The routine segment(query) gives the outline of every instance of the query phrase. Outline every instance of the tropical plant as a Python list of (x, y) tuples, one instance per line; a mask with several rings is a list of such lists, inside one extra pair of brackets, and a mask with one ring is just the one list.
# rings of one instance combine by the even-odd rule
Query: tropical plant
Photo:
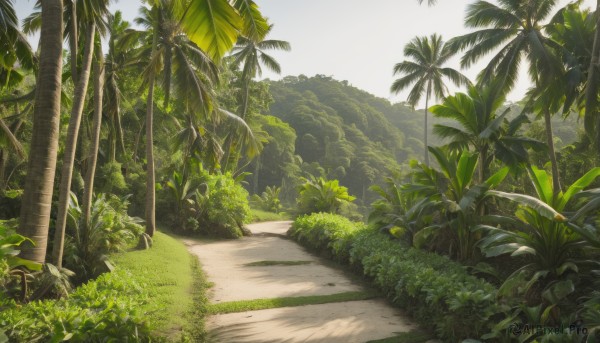
[[(543, 22), (550, 14), (558, 0), (502, 1), (497, 5), (486, 1), (480, 1), (468, 5), (465, 26), (479, 30), (451, 39), (448, 43), (451, 51), (467, 50), (461, 59), (461, 67), (468, 67), (483, 57), (489, 52), (499, 48), (486, 67), (478, 76), (479, 82), (485, 84), (495, 80), (505, 89), (510, 89), (514, 86), (518, 76), (518, 67), (523, 57), (527, 60), (529, 67), (529, 73), (535, 85), (536, 95), (540, 95), (549, 84), (555, 81), (557, 76), (562, 74), (562, 65), (554, 52), (558, 47), (542, 33), (546, 26)], [(545, 119), (547, 142), (552, 168), (552, 174), (555, 193), (560, 191), (560, 180), (553, 140), (551, 118), (550, 103), (546, 102), (539, 110)]]
[(45, 261), (50, 213), (52, 199), (58, 144), (62, 75), (62, 30), (63, 4), (62, 0), (50, 0), (41, 2), (42, 10), (40, 45), (40, 65), (34, 109), (32, 138), (20, 218), (18, 233), (31, 239), (35, 244), (27, 244), (22, 247), (21, 257), (41, 263)]
[(466, 85), (470, 84), (469, 80), (459, 72), (454, 69), (443, 66), (455, 53), (445, 44), (441, 36), (434, 34), (430, 37), (417, 37), (410, 41), (404, 48), (404, 55), (414, 61), (407, 60), (399, 63), (394, 66), (394, 75), (404, 75), (393, 82), (390, 90), (396, 94), (415, 83), (408, 96), (408, 103), (414, 108), (420, 101), (424, 92), (425, 94), (424, 125), (425, 164), (429, 165), (428, 144), (428, 106), (431, 95), (440, 98), (447, 94), (447, 90), (442, 78), (447, 78), (457, 85)]
[(419, 200), (407, 212), (418, 213), (418, 217), (431, 216), (426, 226), (415, 233), (413, 239), (415, 246), (420, 247), (428, 245), (431, 249), (440, 249), (462, 261), (471, 260), (476, 257), (475, 245), (480, 237), (470, 229), (481, 223), (494, 217), (485, 215), (483, 198), (486, 190), (497, 186), (507, 176), (508, 168), (503, 168), (491, 176), (483, 183), (478, 184), (473, 177), (478, 161), (478, 155), (467, 151), (457, 152), (444, 151), (440, 148), (429, 147), (440, 167), (440, 171), (422, 164), (413, 165), (415, 170), (412, 174), (412, 181), (403, 186), (403, 191)]
[(244, 233), (243, 225), (251, 219), (248, 201), (248, 192), (229, 173), (212, 175), (205, 173), (201, 174), (199, 180), (202, 186), (195, 189), (193, 199), (192, 210), (192, 216), (198, 223), (196, 230), (200, 232), (213, 236), (228, 238), (240, 238)]
[(297, 199), (298, 213), (303, 214), (307, 214), (319, 212), (338, 213), (344, 203), (348, 203), (353, 201), (357, 198), (348, 194), (348, 190), (345, 186), (340, 186), (338, 180), (328, 180), (322, 177), (309, 176), (299, 188), (299, 195)]
[(472, 149), (479, 154), (478, 173), (478, 183), (483, 183), (488, 176), (490, 167), (496, 159), (507, 165), (514, 166), (528, 162), (528, 148), (539, 150), (546, 148), (540, 141), (518, 135), (519, 128), (530, 120), (522, 113), (510, 121), (505, 118), (510, 111), (510, 107), (499, 113), (506, 97), (496, 81), (486, 86), (480, 85), (470, 87), (468, 93), (459, 93), (446, 97), (442, 104), (431, 107), (431, 111), (436, 117), (453, 120), (448, 124), (435, 124), (434, 133), (441, 137), (449, 140), (448, 145), (451, 150)]
[(68, 225), (70, 237), (66, 242), (65, 257), (65, 264), (76, 273), (78, 281), (84, 281), (97, 276), (102, 272), (107, 270), (108, 253), (122, 250), (132, 244), (144, 230), (140, 225), (141, 219), (131, 217), (127, 214), (128, 198), (120, 198), (114, 195), (98, 194), (92, 203), (89, 223), (83, 222), (83, 210), (80, 206), (75, 195), (71, 192), (71, 202), (69, 208), (69, 220)]
[(535, 306), (545, 298), (553, 305), (558, 305), (558, 301), (573, 293), (575, 282), (573, 275), (598, 264), (588, 258), (592, 246), (600, 247), (597, 229), (588, 222), (592, 219), (590, 213), (598, 208), (600, 201), (598, 189), (583, 192), (600, 174), (600, 168), (593, 168), (570, 186), (565, 192), (554, 193), (549, 175), (546, 171), (531, 167), (528, 171), (529, 178), (533, 184), (537, 197), (516, 193), (508, 193), (490, 190), (487, 195), (510, 200), (519, 205), (514, 218), (504, 218), (505, 224), (501, 228), (482, 224), (479, 229), (486, 231), (488, 235), (477, 244), (488, 257), (505, 254), (526, 259), (526, 264), (521, 266), (508, 277), (501, 289), (500, 295), (514, 295), (517, 291), (522, 295), (526, 295)]
[(266, 211), (277, 213), (279, 213), (282, 207), (281, 203), (280, 198), (281, 187), (273, 186), (267, 186), (260, 196), (256, 194), (253, 195), (251, 200), (255, 202), (258, 207)]

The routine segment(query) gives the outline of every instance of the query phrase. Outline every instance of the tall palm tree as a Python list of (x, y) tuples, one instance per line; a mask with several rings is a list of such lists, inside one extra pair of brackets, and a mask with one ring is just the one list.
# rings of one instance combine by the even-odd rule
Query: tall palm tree
[(395, 80), (391, 87), (391, 91), (397, 94), (404, 89), (414, 84), (408, 96), (408, 103), (414, 107), (418, 104), (425, 92), (424, 127), (425, 164), (429, 165), (428, 140), (428, 106), (431, 95), (439, 98), (443, 97), (447, 92), (447, 88), (443, 81), (444, 77), (448, 79), (458, 86), (470, 84), (469, 80), (462, 74), (455, 69), (442, 66), (455, 54), (438, 34), (434, 34), (429, 37), (416, 37), (409, 42), (404, 48), (404, 55), (413, 60), (407, 60), (399, 63), (394, 66), (394, 75), (403, 75), (400, 78)]
[(105, 110), (105, 114), (108, 120), (108, 162), (115, 162), (117, 158), (117, 148), (123, 153), (125, 152), (123, 134), (123, 130), (121, 120), (121, 107), (123, 103), (127, 103), (127, 99), (122, 92), (120, 80), (125, 72), (129, 69), (141, 63), (135, 56), (139, 47), (139, 43), (142, 32), (131, 29), (129, 23), (122, 20), (122, 15), (120, 11), (116, 11), (114, 15), (109, 17), (108, 26), (109, 33), (108, 46), (108, 52), (106, 56), (105, 67), (104, 102)]
[[(176, 90), (189, 106), (206, 115), (211, 112), (213, 93), (212, 83), (217, 82), (218, 78), (218, 71), (216, 66), (210, 58), (184, 33), (179, 21), (178, 1), (164, 0), (153, 5), (150, 9), (145, 7), (141, 8), (141, 15), (135, 22), (146, 27), (151, 38), (151, 45), (146, 46), (146, 53), (141, 53), (150, 57), (144, 75), (148, 88), (146, 114), (146, 149), (147, 171), (146, 208), (146, 234), (153, 236), (155, 229), (155, 181), (153, 143), (154, 91), (155, 85), (155, 79), (159, 71), (163, 69), (163, 86), (165, 90), (165, 106), (168, 106), (171, 84), (174, 83)], [(201, 79), (197, 72), (202, 72), (205, 77)], [(176, 79), (171, 80), (172, 74)]]
[[(59, 192), (58, 212), (57, 217), (53, 248), (53, 263), (61, 269), (68, 209), (70, 200), (71, 185), (80, 126), (84, 106), (86, 97), (93, 58), (96, 38), (96, 32), (105, 33), (105, 19), (108, 14), (109, 0), (95, 1), (91, 2), (80, 0), (76, 11), (72, 11), (71, 15), (78, 11), (78, 18), (79, 32), (85, 32), (81, 72), (78, 71), (78, 79), (74, 80), (76, 84), (64, 151)], [(76, 56), (72, 56), (71, 64), (76, 60)]]
[(56, 158), (58, 146), (62, 76), (63, 0), (46, 0), (41, 3), (42, 7), (40, 45), (40, 64), (37, 83), (36, 97), (34, 107), (34, 118), (29, 160), (22, 202), (18, 233), (32, 239), (35, 245), (22, 245), (20, 255), (24, 258), (43, 263), (45, 259), (56, 163)]
[[(508, 0), (501, 0), (498, 5), (480, 0), (468, 6), (465, 23), (467, 27), (479, 30), (452, 39), (449, 44), (454, 51), (467, 49), (461, 60), (462, 67), (468, 67), (495, 49), (500, 49), (492, 58), (484, 70), (480, 73), (479, 78), (481, 82), (489, 82), (499, 76), (506, 89), (511, 89), (516, 82), (520, 63), (525, 58), (529, 66), (529, 73), (537, 90), (541, 90), (553, 81), (561, 71), (560, 61), (553, 55), (553, 50), (558, 48), (543, 33), (545, 26), (543, 22), (549, 17), (558, 0), (528, 0), (524, 1)], [(550, 109), (546, 107), (541, 109), (546, 125), (547, 141), (552, 168), (554, 191), (560, 193), (560, 181), (553, 140)]]
[[(242, 36), (239, 37), (236, 45), (232, 51), (232, 66), (236, 68), (243, 64), (241, 77), (242, 87), (241, 108), (239, 115), (242, 119), (246, 120), (248, 110), (249, 92), (252, 79), (262, 75), (261, 63), (268, 69), (278, 74), (281, 74), (281, 66), (274, 58), (266, 53), (266, 50), (277, 50), (290, 51), (291, 49), (289, 42), (280, 40), (265, 39), (274, 26), (270, 24), (265, 36), (258, 39), (252, 39)], [(236, 149), (237, 142), (234, 136), (235, 132), (231, 131), (226, 139), (227, 143), (224, 169), (227, 170), (229, 166), (235, 168), (239, 155), (239, 149)], [(230, 158), (232, 163), (230, 164)]]

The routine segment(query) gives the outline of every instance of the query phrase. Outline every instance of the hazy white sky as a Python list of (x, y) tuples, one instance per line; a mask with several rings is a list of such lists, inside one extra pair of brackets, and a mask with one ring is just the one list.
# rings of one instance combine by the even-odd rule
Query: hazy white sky
[[(394, 102), (406, 100), (406, 92), (394, 97), (388, 89), (393, 81), (392, 70), (394, 64), (404, 59), (402, 51), (405, 44), (416, 36), (438, 33), (446, 39), (469, 32), (463, 26), (465, 7), (474, 0), (440, 0), (436, 6), (417, 5), (417, 0), (377, 0), (371, 1), (355, 0), (255, 0), (261, 10), (274, 25), (270, 38), (290, 41), (292, 52), (276, 52), (272, 54), (282, 65), (282, 76), (266, 73), (262, 76), (274, 79), (287, 75), (308, 75), (323, 74), (341, 80), (348, 80), (350, 84), (381, 97), (387, 98)], [(121, 0), (112, 5), (113, 10), (121, 9), (126, 19), (131, 21), (137, 16), (140, 0)], [(509, 96), (509, 100), (519, 100), (529, 86), (527, 75), (523, 72), (518, 86)], [(35, 0), (16, 0), (16, 7), (19, 17), (24, 18), (31, 10)], [(463, 72), (473, 80), (489, 59), (485, 58), (478, 64)], [(584, 0), (585, 7), (595, 7), (595, 0)], [(459, 69), (458, 57), (448, 65)], [(569, 0), (559, 0), (560, 5), (567, 4)]]

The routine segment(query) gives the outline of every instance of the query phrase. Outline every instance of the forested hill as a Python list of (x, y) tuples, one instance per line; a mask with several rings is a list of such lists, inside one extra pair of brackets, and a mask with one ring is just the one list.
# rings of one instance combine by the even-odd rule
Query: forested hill
[[(302, 75), (297, 77), (289, 76), (280, 81), (271, 82), (270, 89), (275, 101), (271, 108), (271, 114), (289, 122), (296, 131), (298, 138), (295, 151), (308, 161), (328, 161), (322, 159), (329, 152), (336, 154), (340, 151), (325, 151), (326, 147), (331, 148), (330, 143), (337, 141), (347, 142), (365, 150), (374, 149), (386, 156), (402, 162), (413, 156), (421, 154), (423, 147), (422, 140), (422, 115), (401, 104), (392, 105), (388, 100), (376, 97), (364, 91), (348, 85), (347, 81), (338, 81), (322, 75), (318, 75), (309, 78)], [(348, 155), (341, 150), (342, 156)]]
[(338, 81), (328, 77), (318, 75), (310, 78), (289, 76), (280, 81), (270, 81), (270, 89), (274, 102), (270, 107), (270, 114), (279, 118), (288, 123), (296, 132), (295, 153), (301, 157), (304, 163), (323, 168), (328, 177), (339, 179), (342, 184), (350, 188), (350, 192), (362, 199), (367, 188), (376, 180), (381, 180), (391, 169), (398, 170), (398, 164), (421, 154), (423, 144), (419, 138), (422, 131), (420, 123), (422, 116), (401, 105), (391, 105), (387, 100), (379, 98), (349, 85), (346, 81)]

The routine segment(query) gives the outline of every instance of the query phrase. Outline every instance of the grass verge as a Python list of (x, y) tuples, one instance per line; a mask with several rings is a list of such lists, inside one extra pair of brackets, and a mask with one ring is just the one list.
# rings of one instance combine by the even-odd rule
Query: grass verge
[(307, 296), (295, 297), (288, 297), (268, 299), (258, 299), (226, 302), (215, 304), (210, 304), (207, 309), (209, 314), (222, 314), (258, 310), (285, 307), (290, 307), (308, 305), (332, 303), (339, 302), (365, 300), (375, 298), (381, 296), (379, 292), (368, 290), (370, 291), (347, 292), (328, 295)]
[(292, 218), (287, 214), (285, 213), (275, 213), (262, 210), (253, 208), (251, 208), (252, 222), (278, 221), (289, 220)]
[(311, 261), (304, 261), (300, 260), (296, 261), (282, 261), (266, 260), (264, 261), (258, 261), (244, 264), (243, 266), (249, 267), (266, 266), (286, 266), (305, 265), (310, 264), (313, 262)]
[(148, 313), (148, 321), (155, 332), (160, 335), (172, 340), (178, 340), (183, 335), (200, 335), (203, 330), (204, 305), (207, 301), (204, 295), (206, 283), (198, 265), (197, 259), (190, 255), (184, 245), (175, 239), (160, 232), (156, 232), (151, 249), (134, 251), (113, 255), (111, 259), (119, 269), (127, 270), (148, 294), (148, 302), (139, 310)]

